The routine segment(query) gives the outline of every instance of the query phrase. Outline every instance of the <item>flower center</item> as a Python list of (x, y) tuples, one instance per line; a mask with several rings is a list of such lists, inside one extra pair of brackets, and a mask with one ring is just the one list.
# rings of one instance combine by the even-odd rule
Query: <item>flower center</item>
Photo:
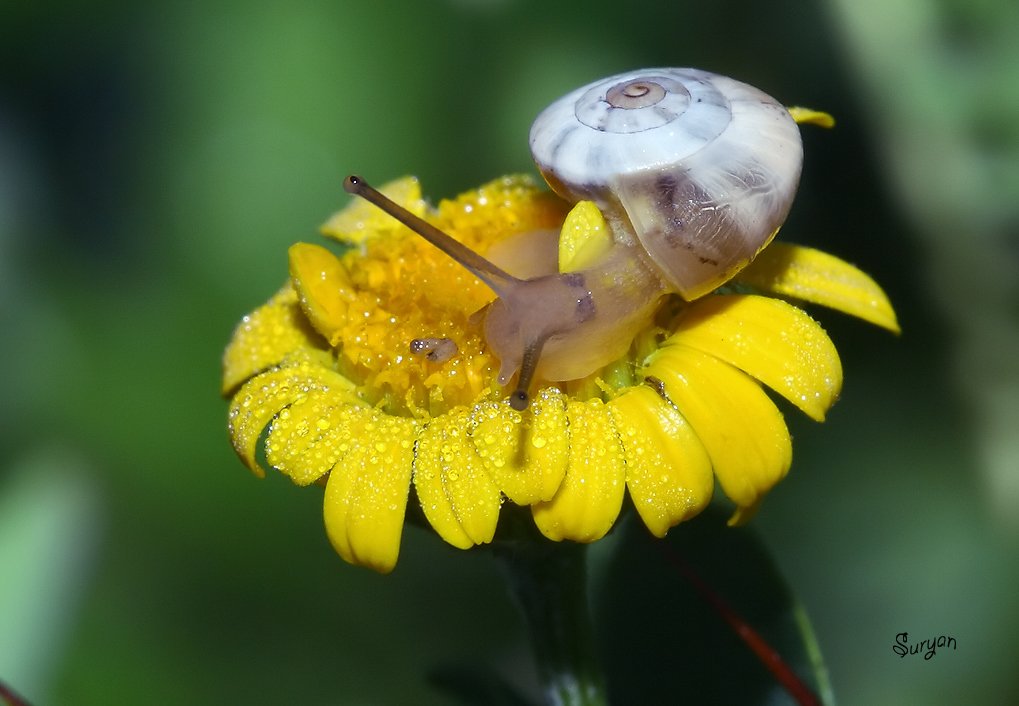
[[(490, 289), (452, 259), (421, 238), (403, 227), (373, 238), (370, 233), (357, 248), (352, 248), (340, 258), (350, 282), (344, 323), (328, 337), (336, 348), (339, 371), (358, 385), (361, 397), (395, 415), (433, 417), (461, 405), (470, 405), (484, 395), (504, 393), (496, 381), (499, 362), (489, 351), (483, 337), (484, 308), (495, 298)], [(537, 189), (528, 179), (511, 177), (498, 180), (450, 201), (444, 201), (425, 218), (473, 250), (484, 254), (494, 245), (520, 233), (561, 227), (567, 205), (550, 193)]]

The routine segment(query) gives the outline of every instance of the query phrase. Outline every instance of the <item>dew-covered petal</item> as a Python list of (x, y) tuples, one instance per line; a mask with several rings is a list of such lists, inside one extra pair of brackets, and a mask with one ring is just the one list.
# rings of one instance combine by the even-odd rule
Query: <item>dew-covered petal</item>
[(553, 498), (565, 475), (570, 444), (565, 399), (562, 393), (554, 388), (544, 388), (532, 401), (527, 411), (522, 413), (512, 409), (506, 401), (487, 401), (476, 405), (472, 413), (472, 427), (471, 438), (489, 476), (510, 500), (519, 505), (528, 505)]
[(358, 444), (357, 437), (362, 433), (365, 416), (373, 413), (356, 395), (351, 382), (344, 388), (334, 385), (324, 389), (313, 389), (295, 400), (279, 412), (272, 421), (266, 441), (266, 457), (270, 465), (289, 477), (295, 484), (306, 485), (315, 482), (327, 473)]
[(293, 286), (297, 293), (301, 308), (316, 331), (334, 346), (338, 343), (343, 328), (348, 325), (348, 306), (355, 298), (350, 280), (345, 269), (335, 255), (321, 246), (304, 243), (296, 243), (289, 248), (289, 268)]
[(643, 373), (662, 382), (664, 392), (688, 421), (706, 449), (719, 482), (727, 496), (740, 508), (750, 508), (789, 471), (792, 455), (791, 441), (782, 415), (758, 384), (744, 373), (715, 357), (680, 344), (665, 346), (651, 356)]
[(780, 300), (756, 295), (707, 296), (686, 308), (677, 322), (675, 333), (664, 343), (680, 343), (710, 354), (740, 369), (770, 387), (817, 421), (823, 421), (825, 414), (838, 397), (842, 383), (842, 368), (837, 350), (823, 329), (800, 309)]
[(326, 485), (323, 508), (326, 531), (332, 545), (346, 561), (386, 573), (392, 570), (397, 561), (412, 471), (414, 441), (420, 427), (414, 420), (391, 416), (374, 409), (357, 409), (349, 428), (350, 448), (343, 458), (331, 471)]
[(652, 534), (662, 538), (671, 527), (698, 514), (710, 500), (713, 487), (711, 462), (703, 445), (683, 416), (654, 390), (645, 385), (632, 388), (606, 405), (611, 415), (623, 447), (626, 467), (626, 484), (636, 510)]
[(264, 476), (264, 471), (256, 461), (258, 439), (269, 422), (283, 410), (311, 395), (327, 393), (331, 390), (340, 395), (353, 389), (353, 384), (342, 376), (324, 366), (324, 362), (313, 353), (289, 361), (283, 365), (256, 376), (243, 385), (233, 397), (228, 414), (228, 430), (232, 445), (244, 463), (258, 476)]
[(322, 347), (324, 342), (319, 339), (307, 324), (298, 304), (298, 295), (288, 283), (264, 305), (244, 317), (236, 328), (224, 353), (222, 362), (223, 370), (222, 393), (227, 394), (253, 375), (279, 364), (289, 354), (298, 349)]
[(420, 435), (415, 455), (413, 482), (426, 518), (444, 540), (457, 547), (465, 549), (474, 545), (490, 542), (496, 529), (501, 501), (499, 489), (485, 471), (482, 461), (469, 437), (470, 415), (468, 409), (458, 408), (448, 413), (431, 419)]
[[(355, 198), (343, 209), (333, 215), (321, 228), (322, 233), (343, 243), (357, 245), (371, 239), (391, 237), (395, 233), (405, 228), (399, 222), (374, 205), (363, 199)], [(418, 216), (423, 216), (427, 207), (421, 196), (420, 184), (415, 177), (405, 177), (384, 184), (379, 190), (398, 204)]]
[(623, 448), (612, 422), (612, 418), (604, 403), (598, 399), (583, 401), (569, 399), (566, 410), (569, 424), (570, 450), (566, 474), (555, 496), (549, 501), (532, 505), (532, 512), (536, 525), (543, 534), (553, 540), (571, 540), (581, 542), (592, 542), (604, 536), (616, 521), (621, 505), (625, 487), (625, 472)]
[(854, 266), (830, 254), (811, 248), (774, 241), (770, 246), (760, 253), (755, 260), (735, 277), (734, 281), (767, 293), (794, 298), (835, 309), (898, 333), (900, 329), (892, 305), (884, 292), (871, 277)]

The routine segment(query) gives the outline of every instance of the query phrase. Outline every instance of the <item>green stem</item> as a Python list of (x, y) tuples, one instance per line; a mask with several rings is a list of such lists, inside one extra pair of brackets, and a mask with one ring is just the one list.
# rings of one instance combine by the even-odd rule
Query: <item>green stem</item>
[(535, 536), (525, 540), (503, 543), (494, 547), (512, 594), (523, 614), (527, 625), (546, 701), (549, 706), (607, 706), (604, 681), (596, 658), (589, 616), (586, 577), (586, 545), (550, 542), (543, 537)]

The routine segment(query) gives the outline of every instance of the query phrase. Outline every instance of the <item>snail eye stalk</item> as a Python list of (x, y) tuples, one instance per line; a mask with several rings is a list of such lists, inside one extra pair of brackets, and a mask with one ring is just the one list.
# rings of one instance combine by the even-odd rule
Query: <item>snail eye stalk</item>
[[(528, 289), (528, 281), (514, 277), (447, 234), (388, 198), (357, 175), (350, 175), (344, 181), (344, 189), (349, 193), (363, 198), (394, 218), (437, 247), (485, 283), (502, 299), (507, 301), (513, 298), (513, 293)], [(529, 404), (528, 390), (536, 370), (545, 338), (543, 336), (528, 341), (524, 347), (517, 387), (510, 397), (510, 406), (519, 411), (525, 410)]]

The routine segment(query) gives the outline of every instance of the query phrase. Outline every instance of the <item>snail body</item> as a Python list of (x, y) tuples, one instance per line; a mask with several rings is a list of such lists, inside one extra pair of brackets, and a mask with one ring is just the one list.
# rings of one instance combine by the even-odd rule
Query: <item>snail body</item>
[(624, 354), (638, 331), (648, 323), (663, 296), (673, 292), (689, 302), (711, 292), (741, 270), (770, 242), (788, 214), (798, 183), (803, 157), (798, 127), (782, 105), (756, 88), (729, 78), (693, 69), (648, 69), (617, 75), (575, 90), (551, 104), (535, 119), (530, 136), (532, 156), (552, 190), (570, 202), (592, 201), (603, 214), (612, 234), (612, 243), (599, 260), (577, 272), (559, 272), (556, 263), (546, 263), (537, 270), (550, 273), (526, 279), (517, 278), (384, 198), (356, 177), (348, 177), (345, 187), (382, 207), (456, 259), (492, 288), (498, 296), (485, 317), (485, 340), (500, 360), (499, 382), (506, 385), (519, 370), (520, 376), (510, 404), (524, 410), (532, 377), (561, 381), (582, 378)]

